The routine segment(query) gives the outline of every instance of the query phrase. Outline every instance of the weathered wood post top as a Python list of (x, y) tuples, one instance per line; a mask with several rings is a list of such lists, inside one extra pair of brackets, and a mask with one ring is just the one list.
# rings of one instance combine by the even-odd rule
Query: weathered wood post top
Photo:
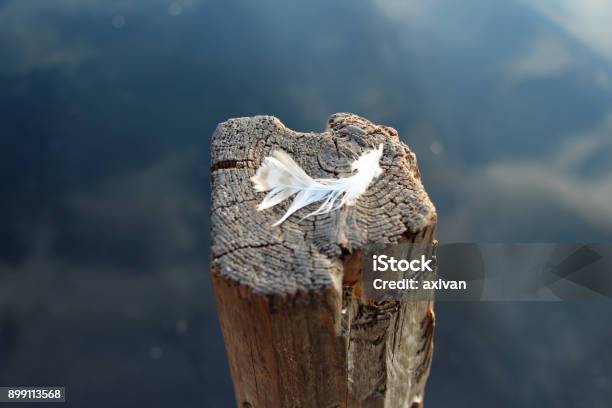
[[(270, 116), (231, 119), (217, 126), (212, 142), (211, 270), (217, 310), (225, 341), (238, 406), (242, 408), (297, 407), (421, 407), (432, 355), (433, 317), (432, 302), (389, 301), (377, 303), (363, 299), (360, 280), (361, 252), (366, 245), (411, 242), (433, 243), (436, 220), (435, 209), (422, 186), (415, 156), (392, 128), (375, 125), (357, 115), (341, 113), (330, 116), (323, 133), (303, 133), (288, 129), (277, 119)], [(278, 226), (272, 226), (284, 213), (291, 200), (264, 211), (256, 210), (265, 193), (256, 193), (250, 180), (263, 160), (275, 150), (284, 150), (313, 178), (335, 178), (351, 176), (351, 164), (360, 154), (384, 142), (383, 156), (380, 163), (384, 172), (369, 187), (356, 204), (325, 214), (303, 219), (316, 205), (300, 210)]]

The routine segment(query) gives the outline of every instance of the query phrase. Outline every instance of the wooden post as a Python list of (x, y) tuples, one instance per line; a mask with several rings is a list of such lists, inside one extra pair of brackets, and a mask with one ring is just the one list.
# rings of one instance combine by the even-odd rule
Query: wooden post
[[(334, 114), (329, 119), (324, 133), (301, 133), (286, 128), (278, 119), (268, 116), (232, 119), (218, 125), (212, 140), (211, 271), (216, 303), (234, 384), (237, 406), (243, 408), (298, 407), (328, 408), (337, 407), (422, 407), (424, 388), (431, 362), (434, 319), (432, 301), (370, 303), (363, 299), (360, 284), (361, 250), (367, 244), (409, 242), (434, 243), (436, 212), (421, 183), (415, 156), (400, 140), (395, 129), (376, 125), (353, 114)], [(254, 192), (250, 178), (267, 155), (277, 148), (286, 151), (313, 177), (343, 177), (351, 174), (350, 164), (360, 153), (381, 142), (385, 143), (381, 166), (385, 173), (371, 185), (355, 206), (299, 221), (306, 213), (303, 209), (276, 228), (271, 225), (284, 213), (287, 203), (259, 213), (256, 209), (264, 194)]]

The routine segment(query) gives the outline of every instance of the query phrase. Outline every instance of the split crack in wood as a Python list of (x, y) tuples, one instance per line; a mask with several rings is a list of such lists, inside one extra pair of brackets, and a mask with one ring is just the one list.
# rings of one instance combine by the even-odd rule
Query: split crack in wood
[[(231, 119), (217, 126), (212, 141), (211, 270), (218, 314), (225, 340), (238, 406), (270, 407), (409, 407), (422, 404), (425, 383), (431, 362), (434, 319), (432, 301), (371, 303), (363, 299), (360, 279), (361, 251), (366, 245), (411, 242), (433, 243), (436, 220), (435, 210), (421, 183), (415, 155), (402, 143), (395, 129), (373, 124), (357, 115), (332, 114), (323, 133), (293, 132), (272, 116)], [(259, 213), (255, 208), (264, 194), (254, 192), (250, 179), (263, 159), (276, 149), (283, 149), (312, 177), (345, 177), (351, 174), (350, 165), (355, 157), (381, 142), (385, 144), (381, 166), (385, 173), (373, 182), (355, 206), (300, 221), (309, 209), (302, 209), (278, 227), (271, 226), (284, 212), (289, 202)]]

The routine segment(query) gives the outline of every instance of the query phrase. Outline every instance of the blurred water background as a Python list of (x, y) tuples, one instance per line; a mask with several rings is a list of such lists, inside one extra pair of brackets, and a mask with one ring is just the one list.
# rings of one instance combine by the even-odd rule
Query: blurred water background
[[(280, 1), (260, 0), (0, 0), (0, 385), (65, 385), (70, 407), (233, 407), (232, 383), (211, 295), (208, 270), (209, 140), (216, 124), (230, 117), (272, 113), (295, 130), (321, 130), (328, 115), (346, 110), (395, 128), (418, 157), (424, 183), (439, 212), (438, 239), (442, 242), (612, 242), (612, 3), (596, 0), (523, 1), (449, 0)], [(434, 361), (426, 397), (427, 407), (610, 407), (612, 403), (612, 306), (604, 302), (564, 302), (556, 303), (438, 303)]]

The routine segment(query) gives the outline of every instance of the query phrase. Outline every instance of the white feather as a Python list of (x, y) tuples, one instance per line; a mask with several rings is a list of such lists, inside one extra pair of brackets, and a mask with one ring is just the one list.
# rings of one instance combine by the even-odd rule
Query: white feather
[(372, 181), (383, 172), (379, 164), (383, 150), (382, 142), (378, 147), (363, 154), (350, 165), (355, 174), (348, 177), (336, 179), (313, 179), (287, 154), (282, 151), (274, 151), (271, 156), (265, 158), (262, 164), (251, 180), (254, 184), (254, 189), (259, 192), (269, 191), (258, 207), (260, 211), (273, 207), (288, 198), (296, 194), (295, 198), (283, 216), (274, 225), (279, 225), (295, 212), (304, 207), (314, 202), (323, 201), (317, 209), (304, 217), (304, 218), (337, 210), (344, 205), (351, 206), (355, 204), (357, 200), (366, 190)]

